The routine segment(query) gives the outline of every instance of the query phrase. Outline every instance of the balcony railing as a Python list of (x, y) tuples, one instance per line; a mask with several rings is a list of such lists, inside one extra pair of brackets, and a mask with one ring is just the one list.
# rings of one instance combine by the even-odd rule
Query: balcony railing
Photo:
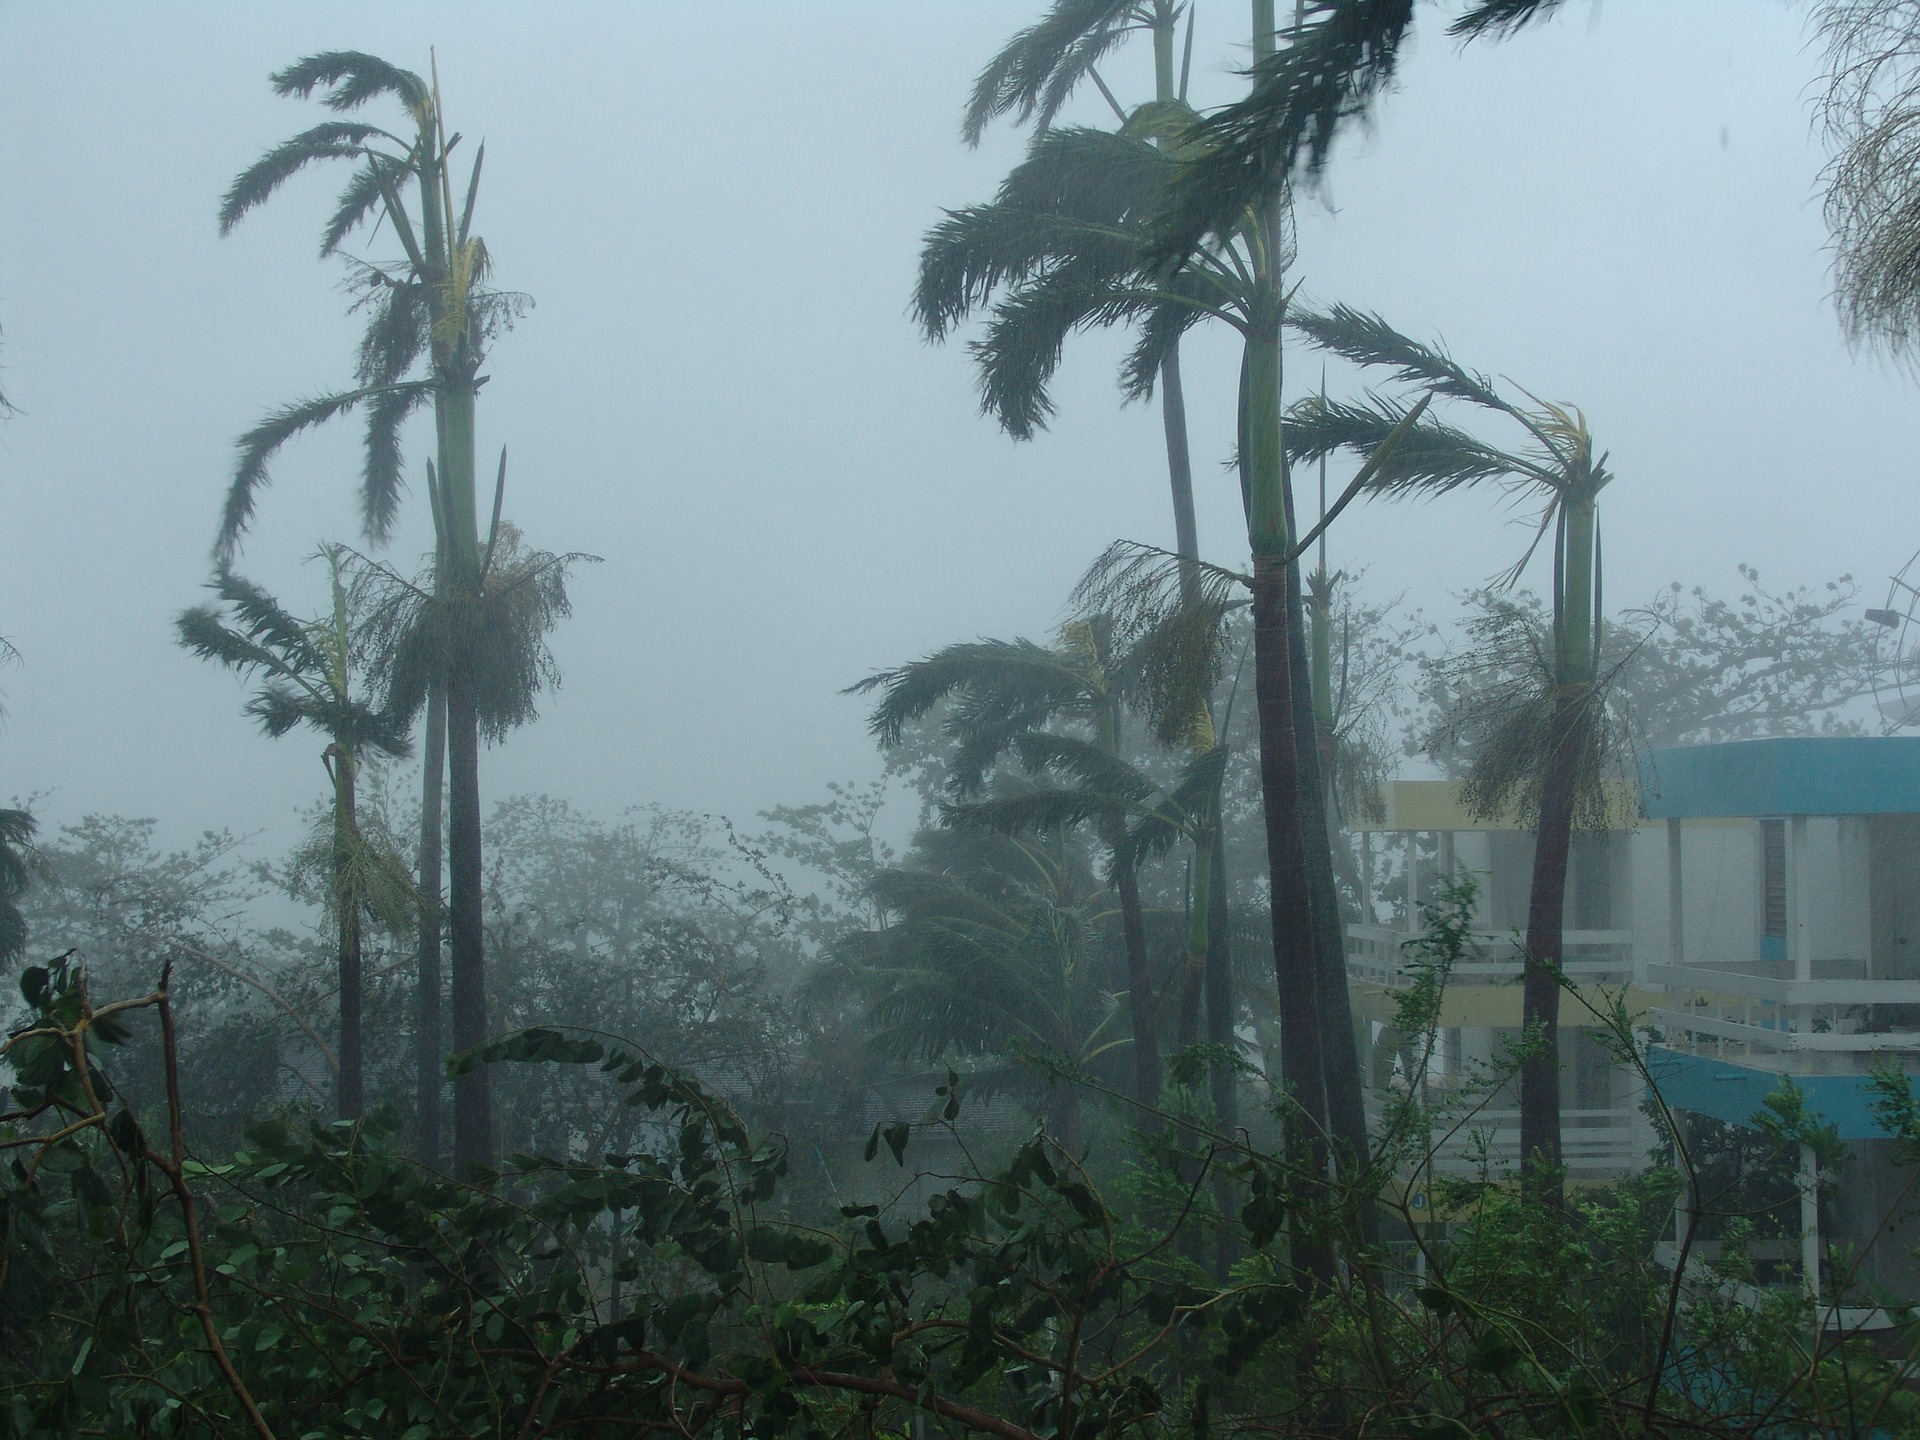
[[(1667, 992), (1665, 1004), (1650, 1011), (1649, 1020), (1676, 1047), (1711, 1054), (1763, 1054), (1777, 1058), (1790, 1053), (1863, 1056), (1879, 1051), (1920, 1052), (1920, 981), (1874, 980), (1836, 976), (1806, 979), (1722, 967), (1658, 965), (1649, 967), (1649, 981)], [(1823, 968), (1843, 971), (1856, 967), (1834, 964)]]

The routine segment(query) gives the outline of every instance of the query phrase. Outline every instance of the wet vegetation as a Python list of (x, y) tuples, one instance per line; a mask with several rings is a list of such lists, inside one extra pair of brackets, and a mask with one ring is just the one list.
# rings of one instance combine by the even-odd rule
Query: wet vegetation
[[(1120, 397), (1160, 409), (1174, 548), (1114, 537), (1044, 634), (963, 639), (852, 682), (886, 773), (752, 820), (490, 791), (484, 752), (538, 717), (580, 554), (513, 526), (508, 455), (478, 452), (483, 363), (525, 310), (481, 237), (484, 147), (449, 127), (436, 78), (357, 51), (308, 55), (271, 78), (315, 122), (244, 169), (217, 207), (223, 234), (310, 166), (341, 182), (320, 246), (366, 324), (346, 388), (279, 406), (239, 437), (206, 599), (182, 596), (175, 637), (281, 750), (326, 762), (301, 845), (264, 865), (223, 832), (170, 851), (152, 821), (102, 815), (44, 829), (29, 799), (0, 811), (0, 953), (13, 977), (0, 1109), (0, 1423), (5, 1435), (1050, 1437), (1899, 1435), (1920, 1430), (1908, 1327), (1869, 1340), (1830, 1330), (1799, 1287), (1765, 1285), (1765, 1246), (1796, 1233), (1795, 1157), (1840, 1146), (1787, 1086), (1751, 1130), (1679, 1125), (1650, 1090), (1651, 1151), (1633, 1174), (1569, 1186), (1559, 1106), (1569, 857), (1648, 746), (1788, 733), (1856, 733), (1890, 660), (1849, 579), (1773, 589), (1753, 570), (1623, 604), (1605, 589), (1600, 498), (1616, 474), (1580, 407), (1539, 397), (1358, 306), (1300, 304), (1291, 204), (1387, 85), (1417, 20), (1411, 0), (1252, 1), (1245, 97), (1207, 114), (1188, 104), (1192, 0), (1056, 0), (989, 59), (964, 107), (964, 135), (1025, 126), (1031, 145), (991, 198), (930, 217), (910, 313), (929, 342), (967, 344), (986, 422), (1029, 439), (1054, 416), (1051, 381), (1087, 331), (1125, 331)], [(1920, 9), (1894, 0), (1826, 0), (1815, 16), (1833, 77), (1819, 114), (1835, 153), (1826, 196), (1848, 334), (1904, 356), (1913, 341), (1920, 162), (1912, 147)], [(1411, 755), (1458, 782), (1473, 809), (1531, 829), (1522, 1032), (1464, 1089), (1426, 1087), (1451, 969), (1476, 960), (1471, 877), (1413, 876), (1374, 848), (1386, 777)], [(1498, 490), (1535, 518), (1496, 582), (1435, 620), (1331, 567), (1343, 511), (1470, 488)], [(308, 616), (240, 568), (275, 458), (310, 429), (361, 424), (360, 535), (324, 543), (325, 608)], [(1241, 347), (1233, 448), (1246, 545), (1201, 554), (1180, 347), (1204, 323)], [(1400, 927), (1412, 975), (1387, 1026), (1355, 1020), (1345, 949), (1351, 921)], [(1435, 1166), (1505, 1094), (1518, 1093), (1522, 1165)], [(1486, 0), (1455, 11), (1450, 33), (1484, 46), (1554, 16), (1555, 0)], [(1621, 992), (1582, 1029), (1644, 1079), (1649, 1035)], [(384, 551), (402, 505), (427, 497), (435, 548), (416, 572)], [(1154, 93), (1116, 97), (1099, 66), (1122, 45), (1152, 48)], [(1342, 361), (1358, 388), (1282, 402), (1290, 362)], [(1891, 1074), (1878, 1091), (1889, 1139), (1920, 1156), (1920, 1106)], [(1089, 88), (1114, 111), (1111, 128), (1054, 123)]]

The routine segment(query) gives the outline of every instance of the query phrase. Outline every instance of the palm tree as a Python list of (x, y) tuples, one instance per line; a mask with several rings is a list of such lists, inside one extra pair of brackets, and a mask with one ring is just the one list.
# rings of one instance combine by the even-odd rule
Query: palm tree
[[(882, 745), (897, 745), (906, 726), (947, 703), (943, 729), (957, 743), (948, 782), (956, 800), (978, 792), (994, 764), (1008, 752), (1030, 745), (1049, 726), (1078, 723), (1094, 736), (1091, 748), (1109, 768), (1122, 767), (1125, 664), (1114, 652), (1112, 626), (1095, 620), (1068, 627), (1056, 649), (1023, 640), (974, 642), (948, 647), (907, 666), (875, 674), (851, 688), (851, 693), (882, 692), (869, 726)], [(1158, 1105), (1161, 1088), (1159, 1028), (1136, 865), (1125, 860), (1125, 812), (1111, 805), (1073, 817), (1097, 823), (1109, 855), (1108, 871), (1120, 912), (1132, 1030), (1135, 1099), (1148, 1110)]]
[(1537, 820), (1526, 942), (1523, 1013), (1529, 1039), (1521, 1068), (1521, 1149), (1531, 1182), (1549, 1203), (1559, 1204), (1561, 1151), (1558, 1060), (1558, 1017), (1566, 877), (1572, 830), (1581, 811), (1597, 795), (1604, 708), (1599, 662), (1602, 615), (1597, 495), (1612, 480), (1578, 409), (1529, 397), (1524, 405), (1508, 398), (1486, 376), (1464, 369), (1438, 344), (1420, 344), (1391, 329), (1380, 317), (1340, 306), (1320, 315), (1297, 314), (1291, 322), (1314, 343), (1363, 367), (1383, 367), (1428, 397), (1477, 407), (1517, 427), (1520, 448), (1504, 448), (1440, 420), (1418, 419), (1407, 429), (1408, 406), (1375, 393), (1351, 404), (1311, 398), (1293, 407), (1288, 445), (1295, 458), (1314, 458), (1342, 448), (1376, 454), (1381, 439), (1398, 427), (1405, 437), (1367, 481), (1371, 493), (1398, 496), (1441, 493), (1486, 482), (1545, 501), (1533, 542), (1504, 579), (1511, 584), (1550, 535), (1553, 560), (1551, 635), (1538, 657), (1538, 686), (1523, 696), (1505, 698), (1490, 741), (1476, 754), (1468, 785), (1468, 801), (1482, 814), (1503, 814), (1518, 801), (1532, 810)]
[(24, 953), (28, 934), (27, 925), (17, 903), (31, 882), (38, 857), (33, 845), (37, 822), (31, 812), (23, 808), (0, 807), (0, 965), (10, 965)]
[[(326, 121), (276, 146), (235, 180), (220, 208), (222, 234), (308, 165), (325, 160), (348, 160), (354, 169), (321, 236), (324, 259), (365, 224), (384, 225), (402, 249), (392, 263), (349, 262), (370, 321), (361, 343), (354, 388), (287, 405), (243, 436), (216, 547), (217, 558), (229, 559), (246, 529), (278, 448), (306, 429), (360, 407), (367, 416), (361, 509), (370, 539), (385, 538), (397, 509), (402, 476), (400, 427), (416, 407), (433, 402), (438, 466), (428, 477), (437, 538), (433, 587), (450, 606), (478, 607), (484, 586), (477, 504), (475, 403), (487, 346), (525, 308), (525, 298), (487, 289), (491, 257), (472, 225), (485, 146), (476, 147), (460, 206), (455, 204), (450, 157), (461, 137), (446, 132), (437, 84), (363, 52), (327, 52), (307, 57), (271, 78), (277, 94), (305, 99), (324, 89), (321, 104), (341, 116), (382, 98), (399, 101), (407, 124), (397, 133), (354, 118)], [(447, 659), (430, 687), (423, 787), (420, 889), (437, 898), (442, 775), (451, 775), (447, 809), (453, 1046), (470, 1049), (486, 1036), (478, 750), (480, 705), (468, 669)], [(418, 1055), (422, 1155), (431, 1162), (438, 1154), (440, 937), (437, 916), (422, 926), (420, 937)], [(483, 1066), (455, 1080), (455, 1168), (489, 1164), (494, 1142), (487, 1074)]]
[(873, 896), (891, 917), (885, 928), (853, 934), (834, 946), (808, 986), (817, 995), (852, 990), (869, 1008), (868, 1046), (882, 1058), (926, 1064), (988, 1062), (972, 1075), (978, 1089), (1015, 1088), (1033, 1059), (1066, 1070), (1068, 1083), (1050, 1077), (1046, 1094), (1048, 1128), (1070, 1150), (1080, 1144), (1079, 1086), (1070, 1080), (1095, 1068), (1125, 1038), (1114, 1033), (1116, 1008), (1089, 955), (1101, 918), (1090, 900), (1075, 893), (1070, 860), (1044, 846), (996, 840), (984, 858), (977, 842), (962, 847), (971, 863), (947, 869), (889, 869), (873, 881)]
[[(1235, 228), (1246, 211), (1266, 204), (1296, 179), (1317, 179), (1342, 128), (1363, 117), (1396, 76), (1399, 54), (1412, 29), (1415, 0), (1298, 0), (1285, 47), (1273, 46), (1273, 0), (1256, 0), (1255, 62), (1248, 94), (1204, 118), (1195, 129), (1192, 159), (1169, 188), (1155, 217), (1153, 255), (1164, 263), (1177, 263), (1212, 235)], [(1448, 34), (1466, 40), (1505, 37), (1554, 12), (1563, 0), (1477, 0), (1448, 24)]]
[[(1044, 132), (1081, 82), (1091, 77), (1122, 123), (1148, 127), (1163, 147), (1171, 141), (1175, 122), (1192, 118), (1186, 99), (1191, 60), (1193, 11), (1189, 0), (1056, 0), (1042, 19), (1018, 33), (987, 65), (976, 81), (962, 122), (967, 145), (976, 146), (991, 120), (1010, 114)], [(1160, 358), (1159, 387), (1177, 552), (1193, 561), (1199, 556), (1190, 453), (1178, 341)], [(1101, 79), (1095, 66), (1125, 39), (1143, 30), (1150, 35), (1154, 54), (1155, 100), (1129, 118)], [(962, 316), (942, 309), (941, 297), (922, 291), (917, 314), (930, 339), (941, 340)], [(1176, 78), (1175, 39), (1183, 13), (1186, 19), (1186, 40)]]
[(362, 985), (362, 916), (368, 912), (391, 915), (394, 891), (412, 894), (399, 861), (366, 842), (356, 817), (356, 782), (363, 756), (372, 752), (400, 758), (411, 752), (405, 724), (390, 711), (375, 709), (353, 693), (354, 643), (340, 547), (326, 547), (321, 552), (329, 567), (333, 609), (325, 619), (303, 622), (289, 615), (272, 595), (229, 570), (210, 584), (220, 603), (187, 609), (175, 619), (178, 641), (193, 653), (264, 681), (245, 709), (275, 739), (305, 725), (328, 737), (321, 757), (331, 780), (333, 800), (328, 907), (336, 928), (339, 1035), (336, 1110), (343, 1119), (359, 1119), (364, 1112)]

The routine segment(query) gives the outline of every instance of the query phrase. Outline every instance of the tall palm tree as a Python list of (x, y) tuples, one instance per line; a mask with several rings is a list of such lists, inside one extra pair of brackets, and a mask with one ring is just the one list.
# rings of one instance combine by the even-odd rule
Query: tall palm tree
[[(852, 990), (869, 1006), (869, 1048), (892, 1061), (987, 1063), (974, 1074), (976, 1086), (1019, 1089), (1035, 1058), (1080, 1075), (1098, 1065), (1125, 1038), (1116, 1032), (1113, 996), (1101, 983), (1089, 953), (1101, 919), (1090, 898), (1076, 893), (1071, 861), (1043, 845), (998, 841), (989, 860), (960, 869), (902, 868), (883, 871), (873, 882), (873, 894), (892, 919), (884, 928), (851, 935), (834, 946), (809, 984), (816, 995)], [(1050, 1131), (1070, 1150), (1080, 1145), (1080, 1086), (1049, 1079), (1044, 1099)]]
[(330, 777), (333, 803), (328, 904), (336, 929), (339, 1036), (336, 1111), (344, 1119), (358, 1119), (365, 1112), (362, 983), (362, 917), (369, 910), (392, 912), (386, 900), (397, 887), (412, 896), (401, 866), (364, 840), (356, 815), (356, 783), (363, 756), (372, 752), (400, 758), (411, 752), (406, 725), (391, 712), (372, 707), (354, 692), (354, 642), (339, 547), (321, 551), (328, 564), (333, 606), (327, 618), (297, 621), (265, 590), (229, 570), (211, 583), (219, 602), (186, 610), (175, 619), (178, 641), (191, 652), (263, 681), (245, 709), (275, 739), (304, 726), (328, 738), (321, 757)]
[[(276, 146), (236, 179), (221, 204), (222, 234), (309, 164), (346, 159), (354, 168), (322, 235), (322, 258), (338, 253), (346, 238), (368, 224), (385, 227), (403, 252), (393, 263), (348, 262), (370, 319), (360, 347), (354, 388), (284, 406), (243, 436), (216, 546), (216, 557), (230, 559), (250, 521), (271, 460), (284, 443), (313, 426), (359, 407), (367, 416), (361, 508), (370, 538), (385, 538), (397, 509), (402, 477), (400, 429), (408, 415), (430, 401), (434, 411), (438, 465), (428, 478), (437, 538), (434, 586), (450, 606), (478, 607), (484, 582), (476, 487), (476, 399), (488, 344), (525, 308), (525, 298), (488, 289), (490, 254), (472, 226), (485, 146), (476, 147), (461, 202), (456, 208), (451, 160), (460, 135), (447, 135), (437, 84), (361, 51), (310, 55), (271, 78), (277, 94), (305, 99), (324, 89), (321, 104), (341, 116), (382, 98), (399, 102), (406, 123), (397, 133), (355, 118), (326, 121)], [(442, 764), (450, 778), (447, 809), (453, 1046), (467, 1050), (486, 1036), (479, 780), (479, 705), (468, 668), (451, 655), (445, 657), (427, 706), (420, 888), (437, 897)], [(439, 938), (437, 920), (421, 932), (419, 1050), (422, 1150), (429, 1160), (438, 1153), (439, 1043)], [(494, 1147), (488, 1074), (483, 1066), (455, 1080), (454, 1160), (457, 1169), (491, 1163)]]
[(1500, 814), (1519, 801), (1537, 817), (1526, 939), (1523, 1012), (1529, 1042), (1521, 1067), (1521, 1150), (1530, 1181), (1544, 1200), (1557, 1205), (1561, 1197), (1558, 1020), (1566, 881), (1572, 831), (1583, 807), (1593, 805), (1605, 735), (1599, 660), (1602, 618), (1597, 495), (1612, 479), (1579, 410), (1527, 396), (1526, 404), (1510, 399), (1487, 377), (1460, 366), (1439, 344), (1421, 344), (1393, 330), (1380, 317), (1341, 306), (1321, 314), (1297, 314), (1292, 323), (1314, 343), (1362, 367), (1388, 369), (1396, 380), (1431, 397), (1477, 408), (1514, 426), (1519, 444), (1508, 449), (1441, 420), (1419, 419), (1408, 429), (1406, 404), (1372, 392), (1354, 404), (1311, 398), (1293, 407), (1287, 443), (1295, 458), (1313, 458), (1344, 448), (1370, 455), (1396, 427), (1406, 436), (1368, 481), (1371, 493), (1397, 496), (1441, 493), (1480, 483), (1545, 500), (1534, 540), (1505, 578), (1516, 580), (1540, 545), (1552, 540), (1552, 633), (1538, 660), (1539, 686), (1497, 716), (1491, 741), (1476, 754), (1467, 799), (1483, 814)]
[[(1092, 79), (1121, 122), (1166, 148), (1193, 114), (1186, 102), (1192, 55), (1194, 4), (1185, 0), (1055, 0), (1041, 19), (1015, 35), (978, 76), (964, 116), (963, 135), (969, 145), (976, 145), (992, 119), (1010, 114), (1042, 131), (1051, 126), (1067, 100), (1084, 81)], [(1177, 337), (1159, 357), (1158, 387), (1177, 553), (1187, 562), (1190, 584), (1199, 555), (1180, 346)], [(1213, 902), (1207, 918), (1206, 988), (1208, 1040), (1223, 1047), (1232, 1043), (1236, 1009), (1231, 928), (1227, 922), (1228, 877), (1223, 829), (1199, 841), (1211, 852), (1203, 867), (1210, 875)], [(1123, 42), (1142, 31), (1150, 36), (1154, 60), (1154, 99), (1128, 115), (1100, 76), (1096, 65)], [(1235, 1117), (1235, 1078), (1229, 1066), (1214, 1066), (1214, 1099), (1219, 1119), (1230, 1126)], [(940, 313), (937, 302), (920, 314), (930, 338), (943, 338), (960, 316)], [(1176, 69), (1176, 44), (1184, 17), (1185, 37)]]
[[(1025, 640), (972, 642), (948, 647), (907, 666), (878, 673), (852, 687), (852, 693), (882, 692), (869, 726), (882, 745), (897, 744), (906, 726), (947, 703), (943, 727), (956, 744), (948, 783), (956, 801), (978, 793), (994, 763), (1052, 726), (1078, 724), (1093, 737), (1092, 746), (1109, 767), (1121, 767), (1125, 713), (1125, 663), (1113, 650), (1110, 624), (1083, 621), (1064, 632), (1061, 646), (1049, 648)], [(1145, 1108), (1157, 1106), (1161, 1089), (1159, 1027), (1136, 865), (1125, 861), (1126, 814), (1112, 806), (1076, 818), (1097, 822), (1109, 856), (1109, 872), (1120, 914), (1128, 980), (1135, 1099)]]

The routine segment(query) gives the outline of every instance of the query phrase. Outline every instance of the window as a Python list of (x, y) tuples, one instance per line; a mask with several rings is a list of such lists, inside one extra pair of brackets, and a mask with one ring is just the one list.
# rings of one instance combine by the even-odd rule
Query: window
[(1785, 941), (1787, 934), (1787, 864), (1786, 821), (1778, 819), (1768, 819), (1760, 821), (1762, 860), (1762, 935), (1764, 939)]

